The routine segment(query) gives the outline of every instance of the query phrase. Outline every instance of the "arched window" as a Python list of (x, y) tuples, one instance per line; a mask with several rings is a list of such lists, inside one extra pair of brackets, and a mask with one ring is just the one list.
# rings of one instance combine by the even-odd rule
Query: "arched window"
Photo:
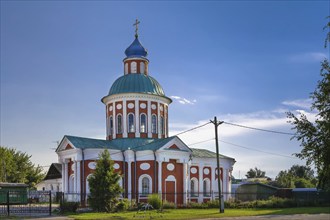
[(128, 113), (128, 132), (131, 133), (135, 132), (134, 118), (134, 114), (130, 113), (129, 115)]
[(124, 72), (126, 75), (128, 72), (128, 63), (125, 63)]
[(110, 122), (110, 135), (114, 134), (113, 133), (113, 118), (111, 115), (109, 120)]
[(152, 123), (151, 130), (152, 128), (152, 133), (155, 134), (157, 133), (157, 116), (156, 115), (152, 115)]
[(139, 192), (142, 197), (145, 197), (152, 193), (152, 178), (148, 175), (146, 174), (144, 174), (139, 177)]
[(123, 116), (119, 115), (117, 117), (117, 134), (121, 134), (122, 132), (122, 117)]
[(207, 177), (205, 180), (204, 178), (203, 185), (203, 193), (205, 197), (206, 195), (206, 197), (210, 196), (210, 181)]
[(164, 119), (162, 115), (160, 118), (160, 130), (159, 132), (162, 136), (164, 133)]
[(140, 73), (144, 74), (145, 72), (145, 66), (144, 62), (140, 62)]
[(140, 117), (140, 132), (142, 133), (146, 133), (147, 129), (147, 119), (145, 114), (141, 114)]
[(190, 187), (191, 197), (197, 197), (198, 195), (198, 182), (196, 178), (192, 178), (190, 182)]
[(146, 177), (145, 176), (142, 180), (142, 195), (144, 195), (149, 194), (149, 190), (150, 186), (149, 179)]
[(131, 62), (131, 73), (137, 73), (137, 63), (135, 62)]

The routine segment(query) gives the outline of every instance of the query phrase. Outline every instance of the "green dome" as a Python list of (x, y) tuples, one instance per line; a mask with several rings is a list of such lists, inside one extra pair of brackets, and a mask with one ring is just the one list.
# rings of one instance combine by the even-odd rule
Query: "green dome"
[(108, 95), (120, 94), (121, 93), (141, 93), (150, 94), (154, 95), (165, 96), (165, 94), (160, 84), (153, 78), (144, 74), (128, 74), (119, 78), (115, 81), (111, 87)]

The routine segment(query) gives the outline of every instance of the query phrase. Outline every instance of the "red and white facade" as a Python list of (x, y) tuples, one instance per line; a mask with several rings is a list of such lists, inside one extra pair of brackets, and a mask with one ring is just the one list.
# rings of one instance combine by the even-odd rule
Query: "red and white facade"
[[(124, 190), (123, 197), (139, 202), (146, 201), (147, 195), (151, 193), (159, 193), (163, 199), (181, 205), (185, 205), (189, 202), (203, 202), (214, 199), (218, 191), (217, 179), (218, 175), (215, 153), (201, 149), (190, 149), (179, 137), (168, 137), (168, 112), (171, 99), (166, 97), (161, 87), (155, 79), (149, 76), (148, 69), (149, 60), (145, 58), (147, 54), (137, 38), (126, 51), (127, 56), (124, 60), (124, 75), (114, 82), (108, 95), (102, 98), (106, 112), (106, 138), (102, 140), (70, 136), (64, 136), (57, 150), (58, 162), (62, 164), (62, 184), (63, 192), (69, 195), (71, 199), (85, 202), (89, 191), (88, 177), (93, 173), (98, 156), (104, 149), (108, 149), (114, 164), (115, 172), (120, 173), (122, 177), (119, 183)], [(226, 193), (230, 193), (231, 187), (231, 174), (235, 159), (220, 155), (220, 176), (225, 199), (227, 199)]]

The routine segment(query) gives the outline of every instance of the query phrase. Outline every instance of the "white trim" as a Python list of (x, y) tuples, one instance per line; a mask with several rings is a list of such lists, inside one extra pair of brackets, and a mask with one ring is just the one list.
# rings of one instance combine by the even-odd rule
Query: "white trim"
[(135, 124), (136, 127), (135, 132), (135, 137), (140, 137), (140, 134), (139, 129), (140, 131), (139, 123), (139, 119), (140, 121), (139, 116), (140, 118), (139, 114), (140, 116), (139, 111), (139, 101), (137, 100), (135, 100)]
[(139, 177), (138, 182), (138, 188), (139, 196), (140, 198), (143, 192), (142, 186), (142, 182), (143, 178), (147, 178), (149, 181), (149, 187), (148, 194), (152, 194), (152, 179), (150, 175), (146, 174), (143, 174)]
[(127, 109), (126, 100), (123, 100), (123, 116), (122, 121), (123, 119), (122, 123), (123, 129), (123, 138), (127, 138), (128, 134), (127, 123), (126, 118), (127, 120)]
[(151, 102), (149, 99), (147, 102), (147, 128), (148, 138), (151, 138), (152, 137), (151, 126)]

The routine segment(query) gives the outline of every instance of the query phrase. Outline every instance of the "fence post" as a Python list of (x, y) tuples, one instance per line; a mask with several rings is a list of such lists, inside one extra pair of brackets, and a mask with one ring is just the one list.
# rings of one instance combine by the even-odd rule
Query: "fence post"
[(9, 198), (10, 200), (9, 192), (10, 194), (9, 189), (6, 196), (7, 196), (7, 216), (10, 216), (10, 203)]
[(50, 190), (49, 192), (49, 214), (51, 217), (52, 205), (52, 194)]

